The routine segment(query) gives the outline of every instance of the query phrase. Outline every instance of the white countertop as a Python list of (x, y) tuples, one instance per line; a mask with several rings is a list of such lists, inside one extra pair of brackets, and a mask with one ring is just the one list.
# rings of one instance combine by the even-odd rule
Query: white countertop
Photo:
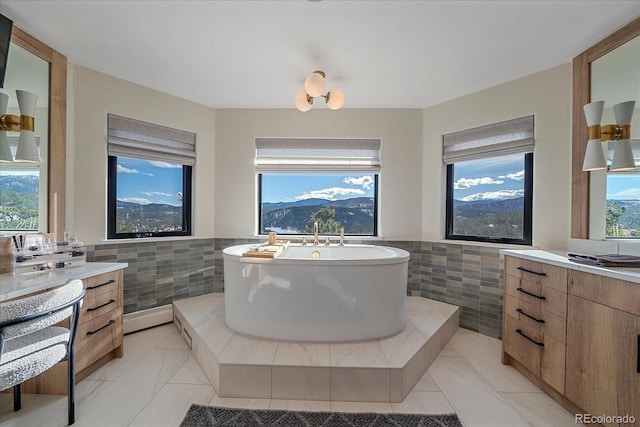
[(111, 263), (89, 262), (82, 266), (62, 269), (56, 269), (46, 273), (42, 273), (27, 275), (14, 276), (10, 274), (6, 274), (0, 275), (0, 301), (2, 301), (23, 296), (46, 289), (62, 285), (68, 281), (74, 279), (82, 279), (126, 268), (128, 263)]
[(640, 284), (640, 268), (628, 268), (614, 267), (608, 268), (585, 265), (569, 261), (567, 256), (567, 252), (550, 251), (538, 250), (519, 250), (505, 249), (500, 251), (505, 255), (536, 261), (543, 262), (561, 267), (572, 269), (622, 280)]

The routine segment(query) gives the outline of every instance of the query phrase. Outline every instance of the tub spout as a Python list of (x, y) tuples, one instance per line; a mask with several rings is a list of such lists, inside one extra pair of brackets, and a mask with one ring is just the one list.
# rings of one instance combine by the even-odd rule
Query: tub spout
[(325, 246), (329, 246), (331, 243), (330, 239), (331, 238), (327, 237), (324, 244)]
[(303, 237), (302, 240), (301, 245), (305, 246), (306, 244), (307, 246), (307, 241), (306, 237)]

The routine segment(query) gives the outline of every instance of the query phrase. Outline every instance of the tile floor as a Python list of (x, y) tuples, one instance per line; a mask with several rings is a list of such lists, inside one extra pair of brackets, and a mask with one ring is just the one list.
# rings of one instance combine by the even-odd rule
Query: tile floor
[[(76, 427), (167, 426), (177, 427), (192, 403), (239, 407), (310, 410), (403, 412), (404, 413), (445, 413), (456, 412), (464, 426), (508, 427), (525, 426), (575, 426), (574, 417), (512, 368), (500, 364), (501, 341), (460, 328), (402, 403), (381, 403), (222, 398), (217, 395), (174, 325), (168, 324), (125, 336), (125, 357), (110, 362), (77, 386)], [(11, 393), (0, 393), (0, 427), (66, 426), (66, 396), (23, 395), (23, 410), (13, 413)]]

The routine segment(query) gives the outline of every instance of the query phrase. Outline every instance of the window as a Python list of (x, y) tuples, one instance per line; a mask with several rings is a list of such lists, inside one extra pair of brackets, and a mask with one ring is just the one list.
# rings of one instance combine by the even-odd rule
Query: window
[(109, 126), (108, 148), (109, 152), (108, 165), (108, 213), (107, 230), (108, 238), (129, 238), (191, 235), (191, 209), (192, 167), (195, 162), (195, 134), (188, 132), (117, 116), (109, 114), (108, 118)]
[(640, 238), (640, 169), (638, 168), (627, 172), (611, 172), (607, 173), (606, 194), (606, 238), (631, 238), (636, 239)]
[(446, 238), (451, 239), (528, 245), (532, 243), (533, 138), (533, 116), (522, 118), (449, 134), (443, 136), (443, 159), (447, 167), (446, 196)]
[(256, 167), (258, 183), (258, 234), (266, 234), (271, 231), (283, 234), (309, 234), (313, 232), (313, 223), (318, 222), (320, 234), (339, 235), (343, 226), (345, 235), (358, 236), (377, 236), (378, 188), (378, 173), (380, 169), (379, 140), (309, 139), (280, 139), (258, 138), (256, 142)]

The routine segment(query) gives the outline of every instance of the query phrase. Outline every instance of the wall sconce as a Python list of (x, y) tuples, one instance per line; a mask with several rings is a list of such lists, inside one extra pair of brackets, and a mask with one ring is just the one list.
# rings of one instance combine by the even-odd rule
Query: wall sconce
[(16, 90), (16, 95), (20, 112), (20, 116), (6, 114), (9, 96), (0, 92), (0, 162), (13, 162), (14, 160), (10, 149), (6, 131), (20, 132), (19, 140), (15, 157), (15, 162), (35, 162), (39, 164), (40, 160), (35, 137), (35, 115), (37, 99), (37, 95), (33, 93), (21, 90)]
[(342, 91), (338, 89), (334, 89), (323, 95), (325, 87), (325, 73), (322, 71), (314, 71), (313, 73), (309, 74), (305, 80), (305, 91), (297, 94), (295, 98), (295, 104), (297, 109), (302, 112), (306, 112), (310, 110), (313, 104), (313, 99), (316, 97), (323, 97), (329, 109), (334, 110), (340, 109), (344, 104), (344, 95)]
[(608, 141), (615, 141), (613, 159), (609, 171), (621, 171), (630, 170), (636, 168), (631, 143), (631, 119), (634, 111), (635, 101), (622, 102), (613, 106), (613, 110), (616, 124), (600, 125), (605, 101), (595, 101), (583, 106), (585, 117), (589, 127), (588, 140), (583, 165), (583, 171), (603, 170), (607, 168)]

